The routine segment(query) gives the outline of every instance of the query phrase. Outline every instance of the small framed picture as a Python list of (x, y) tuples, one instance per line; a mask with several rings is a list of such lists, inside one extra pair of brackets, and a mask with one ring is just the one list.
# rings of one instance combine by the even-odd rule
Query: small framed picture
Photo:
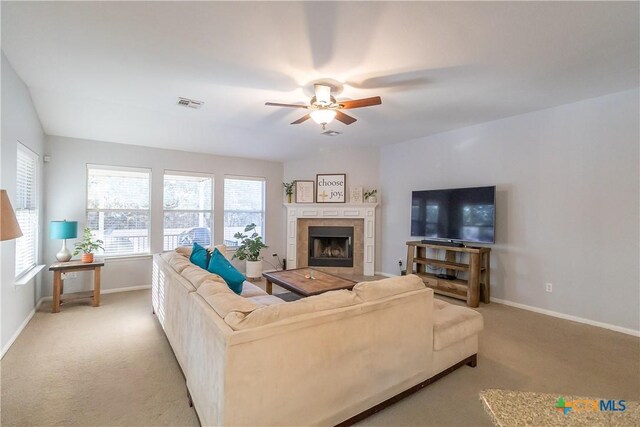
[(295, 183), (295, 203), (314, 203), (314, 186), (315, 182), (312, 180), (296, 180)]
[(363, 201), (363, 187), (351, 187), (350, 190), (350, 197), (349, 202), (352, 203), (362, 203)]
[(346, 174), (316, 174), (316, 203), (345, 203), (346, 199)]

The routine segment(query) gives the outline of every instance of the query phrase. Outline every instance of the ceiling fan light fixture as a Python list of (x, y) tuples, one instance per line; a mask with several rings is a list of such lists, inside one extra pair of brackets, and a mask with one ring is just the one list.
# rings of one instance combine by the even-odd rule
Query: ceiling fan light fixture
[(318, 124), (325, 126), (325, 125), (330, 123), (335, 118), (336, 114), (336, 110), (326, 109), (319, 109), (311, 112), (310, 115), (313, 120)]
[(316, 102), (321, 105), (327, 105), (331, 104), (331, 87), (325, 85), (317, 84), (313, 86), (315, 87), (315, 92)]

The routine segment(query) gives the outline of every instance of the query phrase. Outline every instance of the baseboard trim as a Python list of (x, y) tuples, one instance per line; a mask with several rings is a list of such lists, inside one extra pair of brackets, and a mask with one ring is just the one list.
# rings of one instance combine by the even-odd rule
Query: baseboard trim
[[(142, 290), (147, 289), (151, 289), (152, 285), (141, 285), (139, 286), (135, 286), (118, 288), (108, 289), (101, 289), (100, 294), (102, 295), (107, 294), (124, 292)], [(48, 301), (52, 300), (52, 296), (46, 296), (42, 297), (38, 303), (37, 308), (39, 308), (40, 304), (44, 301)]]
[(124, 292), (141, 290), (146, 289), (151, 289), (152, 285), (141, 285), (137, 286), (125, 287), (119, 288), (107, 289), (101, 290), (101, 294), (106, 294)]
[(19, 327), (7, 343), (2, 349), (2, 353), (0, 359), (4, 357), (4, 356), (22, 332), (29, 322), (32, 319), (36, 312), (36, 307), (34, 307)]
[[(550, 310), (506, 300), (491, 297), (490, 300), (497, 303), (550, 316), (598, 327), (618, 332), (637, 337), (640, 337), (640, 330), (636, 330), (606, 323), (566, 314)], [(387, 277), (396, 277), (397, 275), (381, 272), (377, 273), (378, 274)]]
[(542, 314), (563, 319), (598, 327), (638, 337), (640, 337), (640, 330), (636, 330), (593, 320), (549, 310), (527, 305), (511, 301), (492, 297), (490, 302), (494, 302)]

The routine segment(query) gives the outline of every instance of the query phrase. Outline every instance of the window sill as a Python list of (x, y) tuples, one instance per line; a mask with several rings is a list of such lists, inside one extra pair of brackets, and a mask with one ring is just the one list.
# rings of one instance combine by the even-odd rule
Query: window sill
[(145, 254), (134, 254), (130, 255), (112, 256), (103, 256), (99, 258), (103, 260), (108, 263), (115, 262), (119, 262), (147, 259), (151, 259), (153, 254), (147, 253)]
[(26, 272), (17, 278), (16, 279), (14, 283), (15, 286), (23, 286), (28, 284), (45, 266), (46, 265), (36, 265)]

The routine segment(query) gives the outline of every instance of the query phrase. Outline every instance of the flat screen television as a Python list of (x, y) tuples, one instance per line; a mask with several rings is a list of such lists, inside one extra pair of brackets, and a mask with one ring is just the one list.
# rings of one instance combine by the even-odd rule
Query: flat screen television
[(483, 187), (433, 190), (417, 191), (412, 191), (411, 224), (411, 236), (420, 236), (430, 240), (457, 241), (473, 243), (495, 243), (495, 186)]

